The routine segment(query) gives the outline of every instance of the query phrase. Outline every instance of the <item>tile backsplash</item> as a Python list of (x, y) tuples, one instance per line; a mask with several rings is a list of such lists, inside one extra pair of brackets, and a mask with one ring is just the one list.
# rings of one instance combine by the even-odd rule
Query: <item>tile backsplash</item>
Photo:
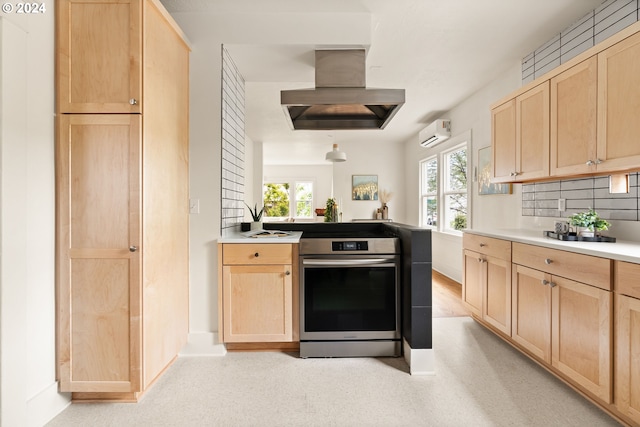
[[(609, 194), (609, 177), (590, 177), (577, 179), (526, 184), (522, 184), (522, 216), (530, 216), (566, 218), (575, 213), (591, 208), (595, 209), (602, 218), (612, 220), (640, 221), (640, 203), (638, 185), (638, 173), (630, 173), (629, 178), (629, 192), (621, 194)], [(561, 212), (558, 208), (558, 199), (564, 199), (566, 203), (566, 210)]]
[(244, 169), (245, 143), (245, 82), (227, 51), (223, 48), (222, 53), (222, 121), (221, 125), (222, 135), (221, 169), (222, 173), (221, 204), (221, 232), (233, 228), (239, 228), (239, 223), (243, 220), (244, 212), (244, 185), (245, 173)]
[(597, 44), (614, 34), (634, 23), (640, 19), (640, 0), (608, 0), (578, 21), (557, 35), (542, 46), (522, 59), (522, 83), (526, 84), (532, 81)]

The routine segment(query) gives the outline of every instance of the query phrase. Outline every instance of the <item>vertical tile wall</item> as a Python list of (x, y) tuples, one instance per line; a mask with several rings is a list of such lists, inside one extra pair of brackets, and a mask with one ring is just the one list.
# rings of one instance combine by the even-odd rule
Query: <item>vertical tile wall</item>
[[(522, 216), (552, 217), (565, 218), (579, 211), (594, 208), (604, 219), (640, 221), (640, 205), (638, 185), (638, 172), (629, 175), (630, 191), (626, 194), (609, 194), (609, 177), (597, 177), (530, 184), (522, 184)], [(536, 50), (525, 57), (522, 62), (522, 81), (523, 85), (532, 81), (630, 25), (640, 20), (640, 0), (608, 0), (594, 10)], [(558, 199), (566, 199), (566, 211), (558, 211)]]
[(226, 229), (238, 228), (244, 213), (244, 179), (245, 127), (244, 123), (245, 115), (245, 99), (244, 80), (233, 61), (228, 52), (223, 47), (222, 52), (222, 111), (221, 136), (222, 140), (221, 167), (222, 174), (221, 203), (221, 230), (224, 234)]

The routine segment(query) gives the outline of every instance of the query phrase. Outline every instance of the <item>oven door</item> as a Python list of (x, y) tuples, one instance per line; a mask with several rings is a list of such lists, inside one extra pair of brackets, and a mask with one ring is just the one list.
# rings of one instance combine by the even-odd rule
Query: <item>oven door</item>
[(300, 340), (379, 340), (399, 339), (401, 335), (400, 330), (399, 257), (392, 255), (347, 255), (326, 257), (318, 256), (309, 256), (301, 257), (300, 320)]

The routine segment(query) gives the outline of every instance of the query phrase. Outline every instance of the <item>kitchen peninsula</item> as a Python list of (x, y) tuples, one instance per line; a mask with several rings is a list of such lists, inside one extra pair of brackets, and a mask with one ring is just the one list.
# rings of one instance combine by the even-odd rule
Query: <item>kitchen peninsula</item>
[[(398, 282), (399, 308), (397, 315), (399, 320), (403, 350), (412, 374), (427, 374), (433, 372), (432, 360), (431, 309), (431, 230), (401, 224), (373, 222), (341, 223), (278, 223), (263, 224), (265, 230), (281, 230), (292, 235), (280, 237), (253, 238), (241, 233), (229, 234), (219, 240), (219, 283), (220, 327), (222, 339), (229, 349), (240, 348), (263, 348), (298, 349), (300, 338), (298, 334), (299, 322), (299, 269), (298, 250), (300, 239), (329, 238), (346, 251), (350, 251), (349, 245), (357, 240), (376, 238), (392, 238), (399, 242)], [(229, 286), (234, 271), (238, 273), (256, 271), (261, 274), (273, 274), (272, 279), (261, 276), (277, 290), (272, 300), (277, 303), (267, 308), (279, 321), (274, 323), (277, 333), (243, 334), (244, 338), (236, 337), (230, 325), (230, 312), (242, 316), (244, 311), (239, 308), (230, 311)], [(248, 315), (242, 320), (262, 328), (266, 323), (248, 319)], [(252, 301), (259, 301), (265, 298), (257, 297)], [(354, 246), (354, 250), (362, 249)]]

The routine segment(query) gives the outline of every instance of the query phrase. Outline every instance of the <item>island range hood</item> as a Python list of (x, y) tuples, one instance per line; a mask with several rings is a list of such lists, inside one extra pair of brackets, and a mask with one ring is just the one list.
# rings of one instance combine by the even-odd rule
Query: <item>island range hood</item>
[(343, 50), (315, 50), (315, 88), (308, 89), (286, 90), (281, 91), (281, 104), (292, 128), (296, 130), (337, 130), (360, 129), (383, 129), (405, 102), (405, 89), (384, 89), (366, 88), (365, 49), (345, 49)]

